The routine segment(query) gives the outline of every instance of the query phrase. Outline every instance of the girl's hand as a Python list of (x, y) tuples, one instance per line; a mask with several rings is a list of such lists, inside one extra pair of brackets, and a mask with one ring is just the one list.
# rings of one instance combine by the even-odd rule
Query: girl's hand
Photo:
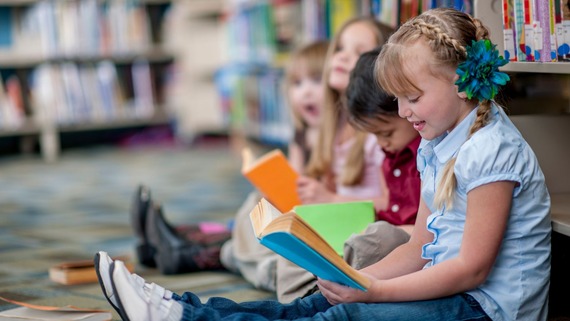
[(330, 304), (334, 305), (343, 303), (366, 302), (370, 300), (369, 293), (333, 282), (318, 278), (317, 284), (321, 292)]
[(330, 203), (334, 201), (336, 195), (326, 188), (324, 184), (313, 178), (308, 177), (304, 176), (300, 176), (297, 180), (297, 192), (303, 204), (322, 203)]

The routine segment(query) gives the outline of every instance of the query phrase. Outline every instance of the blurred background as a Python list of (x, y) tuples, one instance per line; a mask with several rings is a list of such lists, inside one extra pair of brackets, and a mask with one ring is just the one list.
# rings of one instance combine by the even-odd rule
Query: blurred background
[(262, 143), (283, 146), (291, 134), (289, 115), (281, 90), (282, 68), (291, 50), (303, 43), (329, 38), (340, 25), (349, 18), (360, 15), (371, 15), (393, 26), (426, 9), (439, 6), (453, 6), (470, 13), (474, 12), (472, 0), (407, 1), (349, 0), (22, 0), (0, 0), (0, 153), (20, 152), (39, 155), (48, 161), (55, 161), (67, 147), (83, 147), (96, 143), (116, 143), (133, 144), (148, 140), (174, 139), (178, 143), (189, 144), (198, 136), (205, 134), (226, 135), (252, 138)]

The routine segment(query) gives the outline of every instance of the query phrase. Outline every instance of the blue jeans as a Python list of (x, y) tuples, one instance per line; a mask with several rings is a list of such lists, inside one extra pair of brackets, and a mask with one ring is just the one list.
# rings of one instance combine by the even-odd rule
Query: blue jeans
[(475, 299), (466, 294), (460, 294), (440, 299), (421, 301), (390, 303), (357, 303), (343, 304), (331, 306), (320, 293), (309, 296), (303, 299), (298, 299), (288, 304), (283, 304), (276, 301), (257, 301), (237, 303), (228, 299), (218, 297), (210, 299), (203, 305), (197, 296), (188, 292), (182, 296), (174, 295), (175, 299), (184, 306), (182, 321), (219, 320), (247, 320), (251, 321), (272, 320), (345, 320), (367, 321), (372, 320), (415, 320), (437, 321), (477, 320), (491, 320), (485, 313)]

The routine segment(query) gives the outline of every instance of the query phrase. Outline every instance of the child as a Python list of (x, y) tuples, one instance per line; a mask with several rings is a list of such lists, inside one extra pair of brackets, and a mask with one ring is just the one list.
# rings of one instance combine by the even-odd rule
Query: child
[(479, 20), (451, 8), (440, 8), (427, 11), (402, 25), (383, 48), (376, 66), (376, 74), (382, 87), (398, 98), (399, 114), (411, 122), (422, 138), (418, 153), (418, 167), (423, 182), (417, 220), (410, 241), (399, 247), (379, 262), (360, 271), (373, 282), (366, 292), (319, 279), (320, 292), (286, 306), (272, 301), (257, 301), (238, 304), (224, 298), (212, 298), (203, 305), (193, 293), (159, 295), (165, 291), (156, 285), (146, 293), (120, 261), (112, 263), (110, 277), (123, 315), (138, 320), (193, 320), (234, 320), (303, 319), (368, 320), (374, 315), (388, 320), (545, 320), (547, 315), (547, 298), (549, 285), (551, 224), (549, 215), (550, 199), (537, 159), (528, 145), (501, 108), (492, 100), (498, 90), (509, 78), (497, 69), (506, 63), (488, 39), (488, 31)]
[(382, 152), (378, 155), (374, 136), (363, 132), (356, 131), (347, 121), (347, 115), (343, 105), (346, 104), (345, 91), (348, 85), (350, 74), (360, 55), (384, 43), (393, 30), (389, 27), (380, 23), (372, 18), (360, 17), (345, 22), (335, 35), (331, 42), (324, 74), (326, 80), (324, 108), (318, 142), (307, 167), (306, 176), (300, 178), (298, 182), (298, 192), (303, 204), (347, 201), (356, 199), (375, 198), (375, 207), (382, 207), (383, 198), (379, 196), (382, 188), (379, 183), (380, 175), (377, 169), (383, 158)]
[(323, 97), (324, 94), (322, 80), (322, 74), (326, 53), (328, 46), (328, 41), (318, 41), (304, 46), (292, 54), (287, 65), (285, 73), (285, 88), (294, 123), (294, 136), (288, 147), (288, 158), (291, 165), (300, 173), (304, 173), (304, 169), (310, 157), (312, 149), (317, 142), (317, 137), (322, 113)]
[[(327, 57), (324, 74), (326, 80), (325, 91), (325, 101), (318, 142), (314, 149), (308, 164), (306, 175), (299, 177), (297, 184), (297, 191), (303, 204), (337, 202), (368, 199), (373, 200), (376, 209), (385, 209), (388, 197), (380, 169), (384, 156), (377, 146), (375, 135), (355, 130), (348, 122), (345, 93), (349, 82), (350, 74), (361, 54), (383, 44), (393, 30), (371, 18), (361, 17), (346, 21), (332, 39)], [(288, 302), (309, 292), (316, 284), (315, 276), (278, 255), (276, 272), (277, 278), (276, 290), (279, 301)]]
[[(157, 267), (164, 274), (175, 274), (203, 270), (210, 270), (223, 268), (240, 273), (256, 287), (271, 290), (275, 289), (274, 275), (276, 255), (268, 249), (258, 243), (253, 234), (248, 214), (258, 201), (260, 197), (257, 192), (251, 192), (237, 213), (233, 232), (201, 233), (195, 225), (174, 227), (167, 222), (162, 212), (162, 208), (151, 199), (149, 187), (140, 186), (135, 193), (131, 213), (132, 226), (138, 239), (137, 254), (140, 263), (150, 267)], [(314, 144), (321, 116), (323, 100), (323, 90), (321, 78), (328, 45), (328, 41), (317, 41), (304, 46), (292, 54), (285, 75), (285, 86), (295, 125), (295, 136), (289, 147), (290, 163), (301, 173)]]
[[(415, 161), (421, 137), (408, 121), (399, 117), (397, 113), (397, 102), (379, 87), (374, 76), (374, 64), (381, 49), (377, 48), (361, 55), (352, 71), (346, 93), (347, 103), (345, 107), (349, 123), (355, 128), (375, 135), (378, 143), (386, 155), (382, 164), (383, 177), (388, 181), (386, 193), (388, 201), (384, 207), (377, 209), (375, 223), (369, 225), (363, 233), (353, 235), (344, 243), (344, 258), (353, 268), (360, 269), (378, 261), (398, 246), (408, 241), (415, 221), (419, 202), (420, 180)], [(314, 285), (309, 292), (293, 291), (279, 297), (280, 302), (288, 302), (316, 291), (316, 278), (306, 271), (297, 266), (295, 276), (301, 280), (306, 280), (307, 285)], [(294, 265), (286, 260), (280, 259), (279, 263), (286, 265), (292, 269)]]
[(361, 269), (378, 261), (398, 246), (408, 241), (415, 223), (420, 197), (420, 179), (416, 164), (417, 150), (420, 143), (421, 137), (408, 121), (398, 116), (398, 106), (393, 96), (388, 95), (383, 89), (378, 86), (374, 72), (375, 62), (380, 52), (380, 47), (361, 55), (352, 73), (346, 95), (347, 97), (348, 119), (352, 126), (366, 132), (373, 133), (386, 156), (382, 164), (383, 177), (386, 181), (388, 200), (385, 208), (379, 209), (376, 214), (377, 222), (370, 224), (363, 233), (354, 235), (345, 243), (344, 258), (350, 265), (357, 269)]
[[(286, 67), (284, 81), (286, 95), (293, 117), (295, 128), (294, 137), (288, 148), (288, 157), (291, 164), (299, 173), (304, 173), (304, 169), (311, 155), (311, 151), (315, 145), (323, 109), (323, 98), (324, 94), (322, 77), (328, 45), (328, 41), (318, 41), (304, 46), (295, 51), (290, 58)], [(237, 213), (234, 222), (231, 239), (224, 243), (221, 249), (220, 259), (222, 264), (225, 268), (242, 276), (257, 288), (270, 291), (276, 291), (276, 264), (278, 255), (259, 243), (254, 234), (249, 217), (249, 214), (262, 196), (256, 191), (250, 194)]]

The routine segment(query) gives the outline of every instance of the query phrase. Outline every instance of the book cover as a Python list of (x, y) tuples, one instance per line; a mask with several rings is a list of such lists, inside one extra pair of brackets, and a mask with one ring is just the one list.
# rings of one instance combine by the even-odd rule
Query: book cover
[(12, 10), (10, 7), (0, 6), (0, 49), (9, 48), (13, 46), (13, 36), (12, 23), (13, 25), (12, 16)]
[(537, 22), (534, 17), (534, 0), (523, 0), (524, 25), (525, 45), (526, 61), (535, 61), (535, 52), (536, 46), (535, 39), (536, 41), (535, 32), (535, 23)]
[(516, 44), (517, 61), (521, 62), (526, 60), (526, 51), (524, 25), (524, 5), (523, 0), (514, 0), (514, 29)]
[(370, 285), (370, 280), (359, 273), (341, 258), (337, 253), (312, 227), (293, 211), (282, 214), (266, 200), (262, 199), (250, 214), (253, 230), (260, 243), (287, 259), (308, 271), (321, 278), (365, 291)]
[(557, 57), (559, 61), (566, 61), (570, 60), (570, 0), (556, 0), (555, 3), (556, 35), (558, 48), (557, 49)]
[(253, 155), (250, 149), (246, 148), (242, 152), (243, 163), (242, 166), (242, 173), (259, 192), (281, 212), (285, 212), (290, 211), (294, 206), (302, 204), (296, 191), (296, 181), (299, 175), (291, 166), (282, 152), (278, 148), (267, 153), (258, 159), (254, 159)]
[(296, 213), (323, 237), (324, 240), (331, 245), (338, 255), (342, 256), (345, 241), (353, 234), (362, 232), (369, 224), (374, 222), (375, 218), (375, 213), (374, 206), (372, 201), (355, 201), (351, 202), (301, 205), (295, 207), (294, 212)]
[(329, 29), (332, 35), (336, 34), (340, 27), (348, 20), (358, 15), (354, 2), (350, 1), (340, 0), (329, 0), (330, 4), (328, 15), (329, 13), (329, 19), (330, 25)]
[[(54, 266), (49, 269), (49, 277), (54, 282), (66, 285), (72, 285), (98, 282), (93, 260), (80, 260), (76, 261), (65, 262)], [(124, 261), (127, 268), (130, 272), (134, 272), (134, 264), (129, 261), (127, 257), (115, 257), (114, 260), (118, 259)]]
[(515, 30), (514, 17), (514, 5), (513, 0), (502, 0), (503, 30), (504, 56), (508, 61), (517, 61), (516, 48)]
[(535, 1), (535, 16), (537, 21), (535, 24), (535, 34), (536, 40), (535, 61), (548, 62), (556, 61), (556, 56), (552, 42), (554, 39), (554, 28), (552, 23), (551, 10), (551, 5), (550, 0)]

